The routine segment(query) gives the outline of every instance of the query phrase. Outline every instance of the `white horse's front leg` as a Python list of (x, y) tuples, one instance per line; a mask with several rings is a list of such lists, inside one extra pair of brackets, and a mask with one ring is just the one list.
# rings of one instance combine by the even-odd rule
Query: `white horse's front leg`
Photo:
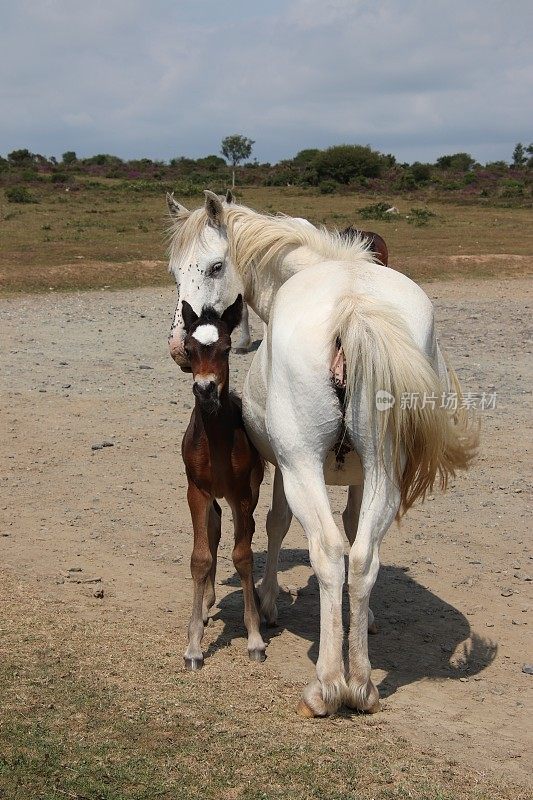
[(368, 655), (369, 605), (369, 597), (379, 571), (379, 547), (383, 537), (397, 514), (400, 502), (400, 494), (381, 466), (365, 470), (365, 480), (357, 534), (350, 551), (348, 577), (351, 616), (349, 636), (349, 669), (347, 699), (347, 704), (359, 710), (373, 712), (379, 710), (379, 694), (371, 679), (371, 667)]
[(277, 574), (279, 554), (281, 546), (292, 520), (292, 513), (287, 502), (285, 495), (281, 470), (276, 467), (274, 478), (272, 500), (271, 507), (267, 515), (266, 526), (268, 541), (267, 559), (263, 578), (258, 588), (258, 592), (261, 603), (261, 611), (269, 625), (275, 625), (277, 620), (277, 613), (276, 600), (279, 593)]
[(320, 591), (320, 647), (316, 670), (318, 680), (307, 686), (298, 710), (304, 716), (324, 716), (334, 711), (342, 704), (346, 688), (342, 651), (343, 638), (342, 615), (342, 592), (344, 581), (344, 550), (342, 536), (332, 517), (322, 471), (318, 463), (304, 465), (300, 463), (282, 468), (286, 497), (293, 512), (300, 522), (308, 538), (311, 564), (318, 579)]
[(241, 321), (235, 330), (232, 335), (232, 343), (234, 351), (238, 353), (244, 353), (249, 352), (252, 342), (249, 325), (248, 305), (244, 304), (243, 305)]

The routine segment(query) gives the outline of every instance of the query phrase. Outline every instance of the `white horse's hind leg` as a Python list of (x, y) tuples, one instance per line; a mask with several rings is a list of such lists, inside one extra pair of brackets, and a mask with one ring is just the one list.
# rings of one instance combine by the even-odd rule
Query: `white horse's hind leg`
[(342, 536), (332, 517), (323, 476), (321, 464), (317, 462), (306, 464), (299, 460), (282, 470), (286, 496), (292, 510), (302, 525), (308, 538), (310, 559), (319, 583), (320, 593), (320, 647), (316, 670), (318, 680), (306, 687), (299, 710), (305, 716), (323, 716), (336, 710), (342, 703), (346, 688), (342, 653), (343, 633), (341, 608), (344, 579), (344, 550)]
[[(350, 545), (354, 544), (356, 537), (359, 520), (361, 504), (363, 495), (363, 485), (354, 485), (348, 487), (348, 493), (347, 504), (342, 514), (343, 523), (344, 529)], [(373, 612), (369, 607), (368, 612), (368, 632), (374, 634), (378, 632)]]
[(278, 559), (282, 542), (290, 526), (292, 518), (292, 513), (287, 502), (285, 495), (281, 470), (276, 467), (275, 472), (271, 507), (267, 515), (266, 526), (268, 541), (267, 559), (263, 578), (257, 590), (261, 603), (261, 611), (268, 623), (272, 625), (276, 624), (277, 618), (276, 600), (279, 593), (279, 587), (277, 577)]
[(249, 351), (252, 343), (249, 325), (248, 305), (244, 304), (243, 305), (241, 321), (232, 335), (232, 341), (233, 349), (238, 353), (245, 353)]
[(374, 711), (379, 709), (379, 694), (370, 677), (371, 667), (368, 655), (369, 598), (379, 570), (379, 547), (383, 537), (397, 514), (400, 502), (400, 492), (385, 472), (381, 465), (373, 463), (366, 465), (363, 460), (365, 468), (365, 480), (357, 535), (350, 551), (348, 579), (351, 615), (349, 637), (349, 668), (347, 704), (360, 710)]

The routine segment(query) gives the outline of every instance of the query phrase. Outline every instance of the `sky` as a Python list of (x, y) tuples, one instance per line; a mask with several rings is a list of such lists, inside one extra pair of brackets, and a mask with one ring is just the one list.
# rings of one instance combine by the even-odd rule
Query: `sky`
[(401, 161), (433, 161), (440, 155), (466, 150), (481, 162), (510, 159), (515, 143), (533, 141), (533, 1), (525, 0), (216, 0), (0, 0), (0, 155), (22, 147), (51, 157), (72, 149), (81, 157), (107, 152), (125, 158), (145, 157), (165, 160), (181, 156), (194, 158), (219, 152), (222, 138), (236, 132), (255, 140), (253, 155), (261, 162), (290, 158), (302, 149), (345, 143), (369, 144), (384, 153), (393, 153)]

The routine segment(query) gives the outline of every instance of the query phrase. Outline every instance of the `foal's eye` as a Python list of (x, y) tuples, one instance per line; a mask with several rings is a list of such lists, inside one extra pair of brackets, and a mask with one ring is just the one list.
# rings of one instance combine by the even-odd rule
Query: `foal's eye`
[(210, 275), (213, 276), (219, 273), (221, 270), (223, 266), (223, 262), (216, 262), (216, 263), (212, 265), (210, 271)]

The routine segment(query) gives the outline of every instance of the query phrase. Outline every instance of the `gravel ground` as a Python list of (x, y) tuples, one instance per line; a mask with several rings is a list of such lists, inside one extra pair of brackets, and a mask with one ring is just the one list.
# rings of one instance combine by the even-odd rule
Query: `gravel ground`
[[(2, 397), (4, 435), (1, 442), (2, 486), (0, 545), (4, 567), (39, 596), (61, 602), (82, 618), (123, 619), (125, 628), (139, 619), (176, 632), (176, 648), (183, 649), (191, 596), (188, 568), (191, 532), (179, 446), (192, 405), (191, 378), (178, 370), (167, 355), (166, 336), (175, 301), (172, 290), (144, 289), (136, 291), (38, 295), (0, 301)], [(497, 408), (482, 411), (483, 435), (480, 460), (468, 475), (459, 477), (446, 495), (435, 495), (390, 530), (382, 549), (382, 569), (371, 600), (380, 632), (370, 640), (372, 662), (390, 730), (424, 746), (428, 741), (444, 756), (522, 782), (531, 777), (531, 677), (522, 667), (533, 662), (531, 623), (533, 562), (530, 547), (528, 497), (530, 469), (531, 370), (527, 281), (518, 280), (428, 284), (426, 289), (436, 303), (442, 342), (467, 391), (497, 393)], [(266, 668), (281, 682), (303, 683), (312, 675), (318, 635), (318, 594), (301, 529), (295, 522), (287, 536), (281, 567), (280, 626), (270, 634)], [(225, 512), (218, 577), (218, 602), (204, 640), (211, 659), (228, 659), (227, 645), (246, 662), (241, 596), (231, 561), (230, 519)], [(260, 575), (266, 547), (264, 528), (272, 475), (266, 477), (256, 517), (255, 560)], [(240, 390), (251, 356), (232, 356), (232, 385)], [(330, 492), (335, 513), (342, 511), (346, 491), (336, 488)], [(239, 680), (239, 658), (231, 658), (232, 679)]]

